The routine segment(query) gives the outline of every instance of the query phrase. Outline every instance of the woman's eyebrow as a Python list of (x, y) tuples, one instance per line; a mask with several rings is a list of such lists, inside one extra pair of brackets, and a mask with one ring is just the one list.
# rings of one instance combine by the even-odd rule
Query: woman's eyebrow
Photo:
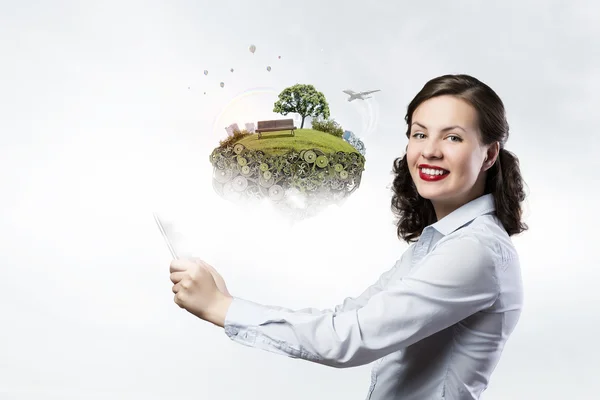
[[(447, 127), (442, 129), (442, 132), (450, 131), (451, 130), (457, 128), (462, 130), (466, 132), (466, 130), (460, 126), (458, 125), (452, 125), (454, 126)], [(410, 125), (417, 125), (422, 128), (426, 130), (427, 130), (427, 127), (424, 125), (418, 122), (414, 122)]]
[(417, 125), (422, 128), (425, 129), (427, 129), (427, 127), (422, 124), (418, 122), (413, 122), (411, 125), (412, 128), (412, 125)]

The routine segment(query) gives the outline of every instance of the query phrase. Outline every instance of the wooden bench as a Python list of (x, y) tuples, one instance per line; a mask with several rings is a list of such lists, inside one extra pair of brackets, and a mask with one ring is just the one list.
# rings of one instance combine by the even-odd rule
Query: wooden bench
[(260, 139), (263, 132), (269, 132), (282, 131), (291, 130), (291, 136), (294, 136), (296, 127), (295, 128), (293, 119), (283, 119), (281, 120), (258, 121), (255, 131), (258, 135), (258, 139)]

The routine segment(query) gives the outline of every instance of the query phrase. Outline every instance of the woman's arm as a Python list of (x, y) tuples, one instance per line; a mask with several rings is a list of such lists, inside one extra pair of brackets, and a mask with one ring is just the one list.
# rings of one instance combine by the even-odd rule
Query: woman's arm
[(476, 238), (464, 234), (441, 244), (418, 264), (409, 275), (389, 281), (386, 288), (372, 295), (362, 307), (339, 312), (301, 313), (267, 307), (234, 297), (227, 313), (224, 326), (226, 334), (233, 340), (242, 344), (295, 358), (299, 358), (334, 367), (352, 367), (367, 364), (446, 328), (475, 313), (492, 305), (500, 293), (495, 271), (496, 260), (494, 253)]

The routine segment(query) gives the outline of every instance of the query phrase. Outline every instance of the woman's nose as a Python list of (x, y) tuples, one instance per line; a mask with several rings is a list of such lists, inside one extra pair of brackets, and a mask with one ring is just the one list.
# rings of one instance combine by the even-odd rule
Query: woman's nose
[(440, 147), (437, 143), (438, 142), (434, 141), (431, 140), (424, 144), (422, 151), (422, 156), (426, 158), (439, 158), (443, 155), (442, 154)]

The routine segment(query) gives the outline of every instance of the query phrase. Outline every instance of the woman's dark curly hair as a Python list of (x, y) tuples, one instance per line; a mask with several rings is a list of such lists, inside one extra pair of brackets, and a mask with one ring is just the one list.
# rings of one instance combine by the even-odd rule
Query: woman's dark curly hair
[[(488, 86), (472, 76), (462, 74), (441, 76), (428, 81), (408, 106), (405, 120), (408, 125), (406, 134), (409, 138), (413, 113), (421, 103), (431, 98), (443, 95), (452, 95), (469, 103), (477, 112), (482, 144), (488, 145), (497, 141), (500, 145), (500, 151), (495, 163), (487, 172), (485, 193), (492, 193), (495, 201), (496, 215), (502, 223), (509, 236), (520, 233), (528, 229), (527, 225), (521, 221), (522, 215), (521, 203), (525, 200), (524, 184), (520, 171), (518, 157), (503, 148), (509, 136), (509, 128), (503, 103), (497, 94)], [(417, 241), (424, 228), (437, 220), (432, 203), (419, 195), (410, 173), (405, 155), (395, 159), (393, 165), (394, 178), (393, 183), (393, 195), (391, 203), (392, 210), (398, 219), (397, 224), (397, 235), (408, 243)]]

